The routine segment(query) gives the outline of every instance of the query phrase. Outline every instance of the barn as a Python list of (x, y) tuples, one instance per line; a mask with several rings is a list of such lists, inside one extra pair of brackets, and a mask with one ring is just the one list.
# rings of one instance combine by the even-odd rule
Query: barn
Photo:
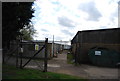
[(111, 51), (114, 50), (114, 51), (119, 53), (120, 55), (120, 28), (113, 28), (109, 29), (104, 29), (92, 30), (78, 31), (76, 35), (74, 37), (71, 42), (72, 50), (73, 55), (74, 55), (76, 60), (77, 60), (78, 63), (90, 63), (90, 59), (88, 55), (88, 54), (90, 50), (90, 49), (94, 48), (99, 47), (111, 50)]

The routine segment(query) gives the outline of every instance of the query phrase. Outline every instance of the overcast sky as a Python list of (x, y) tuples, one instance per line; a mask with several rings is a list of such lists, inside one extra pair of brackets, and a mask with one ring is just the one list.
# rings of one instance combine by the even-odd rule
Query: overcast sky
[(118, 26), (118, 1), (120, 0), (36, 0), (33, 6), (35, 10), (34, 16), (36, 16), (32, 18), (32, 21), (36, 30), (37, 30), (37, 37), (34, 37), (35, 40), (44, 40), (46, 36), (47, 38), (48, 36), (49, 40), (52, 40), (53, 34), (56, 41), (57, 40), (68, 41), (70, 40), (75, 36), (78, 31), (85, 30), (101, 29), (112, 28), (117, 28)]

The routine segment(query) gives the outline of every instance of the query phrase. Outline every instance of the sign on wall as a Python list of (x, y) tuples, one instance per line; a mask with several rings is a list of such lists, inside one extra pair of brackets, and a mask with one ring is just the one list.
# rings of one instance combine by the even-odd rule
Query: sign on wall
[(23, 48), (20, 48), (20, 52), (23, 53)]
[(95, 51), (95, 55), (101, 55), (101, 51)]
[(35, 44), (35, 50), (39, 50), (39, 45), (37, 44)]

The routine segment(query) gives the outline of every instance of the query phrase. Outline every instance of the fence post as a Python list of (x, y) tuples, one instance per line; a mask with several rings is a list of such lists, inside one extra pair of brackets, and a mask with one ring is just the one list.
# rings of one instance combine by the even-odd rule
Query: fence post
[(22, 40), (22, 36), (20, 36), (20, 54), (19, 52), (20, 56), (20, 68), (22, 69), (23, 68), (22, 65), (22, 57), (23, 51)]
[(45, 43), (45, 52), (44, 65), (44, 71), (42, 72), (47, 72), (47, 58), (48, 60), (47, 54), (47, 50), (48, 38), (46, 38)]
[(19, 43), (17, 41), (17, 48), (16, 59), (16, 66), (18, 69), (18, 59), (19, 50), (18, 46), (19, 48)]
[[(5, 64), (5, 55), (4, 50), (3, 48), (2, 59), (2, 63)], [(2, 51), (2, 50), (1, 49), (1, 51)]]
[(54, 34), (53, 36), (52, 47), (52, 54), (54, 58)]
[(22, 70), (22, 53), (20, 53), (20, 67)]

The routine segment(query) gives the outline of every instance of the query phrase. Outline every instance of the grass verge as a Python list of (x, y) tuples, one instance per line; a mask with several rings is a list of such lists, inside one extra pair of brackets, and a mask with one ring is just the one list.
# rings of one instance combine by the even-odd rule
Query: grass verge
[(74, 64), (73, 59), (74, 59), (72, 54), (67, 54), (67, 63), (70, 64)]
[(69, 75), (56, 73), (50, 72), (43, 72), (39, 70), (33, 69), (21, 69), (14, 67), (16, 66), (7, 65), (3, 65), (3, 77), (1, 78), (6, 79), (78, 79), (82, 81), (86, 81), (87, 80), (79, 77)]

